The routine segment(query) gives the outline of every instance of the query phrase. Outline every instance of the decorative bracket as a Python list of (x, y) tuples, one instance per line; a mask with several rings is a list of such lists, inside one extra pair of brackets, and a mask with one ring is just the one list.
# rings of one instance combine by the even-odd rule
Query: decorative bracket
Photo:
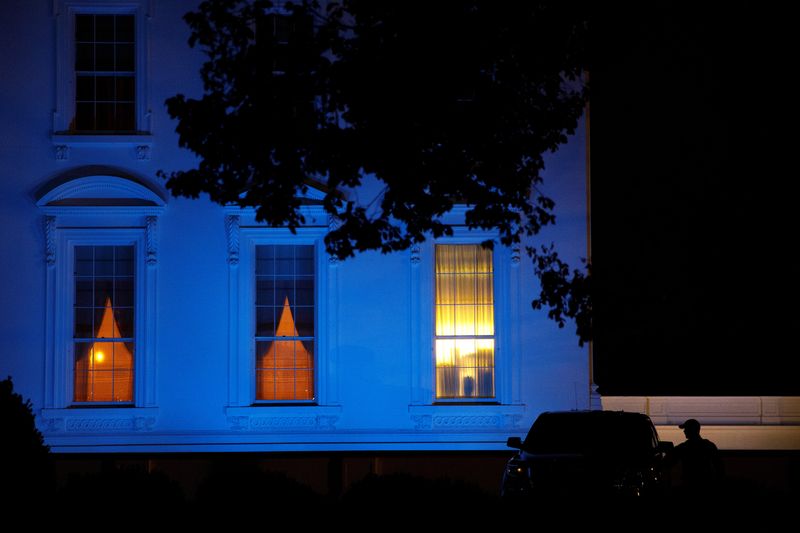
[(239, 264), (239, 245), (240, 241), (239, 237), (240, 219), (240, 215), (226, 215), (226, 227), (228, 246), (228, 265), (235, 266)]
[(45, 228), (46, 250), (46, 262), (48, 267), (54, 267), (56, 262), (56, 244), (55, 240), (56, 220), (56, 216), (45, 216)]
[(156, 238), (157, 224), (157, 216), (146, 216), (146, 233), (145, 237), (146, 241), (146, 264), (149, 266), (155, 266), (157, 263), (157, 242)]

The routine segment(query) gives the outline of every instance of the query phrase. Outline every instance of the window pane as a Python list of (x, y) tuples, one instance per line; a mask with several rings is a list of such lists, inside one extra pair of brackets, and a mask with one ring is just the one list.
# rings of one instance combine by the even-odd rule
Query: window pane
[(271, 306), (266, 307), (256, 307), (256, 336), (263, 337), (275, 336), (275, 308)]
[(275, 301), (275, 283), (273, 278), (269, 277), (258, 277), (256, 281), (256, 305), (262, 306), (265, 305), (274, 305)]
[(100, 76), (96, 78), (96, 101), (113, 101), (115, 97), (115, 87), (114, 78), (111, 76)]
[(292, 247), (286, 246), (276, 246), (275, 269), (275, 274), (278, 276), (294, 276), (294, 260)]
[(134, 366), (134, 345), (130, 341), (125, 343), (114, 343), (114, 370), (133, 370)]
[(92, 70), (99, 71), (114, 71), (114, 44), (99, 44), (95, 44), (95, 64)]
[(296, 400), (311, 400), (314, 398), (313, 375), (313, 370), (296, 370), (295, 375), (295, 384)]
[(257, 341), (256, 346), (256, 367), (262, 369), (274, 369), (275, 365), (275, 348), (273, 347), (274, 341)]
[(295, 298), (293, 304), (303, 306), (310, 306), (314, 304), (314, 282), (313, 278), (305, 278), (301, 279), (297, 279), (295, 283)]
[(295, 345), (295, 341), (278, 340), (273, 343), (273, 347), (275, 348), (275, 364), (276, 368), (294, 368)]
[(436, 304), (451, 304), (455, 303), (455, 289), (456, 285), (455, 281), (456, 277), (450, 274), (437, 274), (436, 279)]
[(134, 305), (133, 282), (133, 277), (124, 277), (122, 278), (118, 277), (114, 279), (114, 293), (113, 302), (115, 307), (131, 307)]
[(95, 128), (98, 130), (111, 130), (115, 129), (114, 104), (112, 103), (97, 103), (95, 106)]
[(96, 277), (94, 280), (94, 305), (97, 307), (113, 306), (113, 278), (109, 277)]
[(95, 58), (94, 53), (94, 43), (76, 43), (76, 50), (75, 71), (94, 71)]
[(475, 303), (475, 289), (476, 280), (474, 274), (462, 274), (455, 276), (456, 282), (456, 303), (463, 304), (471, 304)]
[(476, 328), (475, 333), (476, 335), (487, 336), (494, 335), (493, 309), (493, 305), (481, 305), (476, 307)]
[(476, 274), (476, 303), (483, 304), (493, 304), (493, 291), (492, 274)]
[(314, 307), (297, 307), (294, 314), (295, 320), (295, 326), (297, 331), (297, 335), (303, 337), (314, 337)]
[(304, 275), (313, 276), (314, 272), (314, 250), (312, 246), (301, 246), (296, 248), (296, 275)]
[(94, 249), (90, 246), (76, 246), (74, 250), (75, 260), (75, 267), (74, 272), (76, 276), (93, 276), (93, 261)]
[(120, 370), (113, 372), (113, 401), (118, 402), (129, 402), (133, 400), (133, 372), (126, 370)]
[(115, 77), (116, 89), (116, 101), (122, 101), (133, 102), (135, 99), (135, 78), (128, 76)]
[(74, 338), (94, 338), (93, 329), (93, 309), (89, 308), (76, 308), (74, 314)]
[(135, 128), (135, 109), (133, 103), (117, 103), (116, 108), (115, 123), (111, 129), (122, 131), (133, 131)]
[(93, 288), (94, 286), (92, 277), (83, 277), (81, 278), (76, 278), (75, 294), (74, 307), (93, 307)]
[(450, 336), (455, 335), (455, 308), (451, 305), (441, 305), (436, 307), (436, 335), (441, 336)]
[(115, 70), (118, 72), (131, 72), (135, 70), (134, 53), (134, 48), (133, 44), (117, 44), (115, 47)]
[(276, 400), (275, 391), (275, 370), (256, 370), (256, 399), (261, 400)]
[(94, 121), (94, 103), (76, 103), (76, 113), (74, 123), (74, 129), (81, 131), (95, 130)]
[(93, 15), (76, 15), (75, 18), (76, 41), (94, 41), (94, 32)]
[(115, 18), (115, 38), (117, 42), (134, 42), (134, 15), (117, 15)]
[(91, 101), (95, 100), (95, 80), (94, 76), (77, 76), (76, 81), (76, 100), (81, 101)]
[(489, 273), (493, 272), (492, 251), (484, 248), (480, 246), (476, 246), (476, 265), (475, 272)]
[(114, 315), (115, 323), (119, 338), (134, 338), (134, 318), (133, 309), (122, 309), (114, 309)]
[(275, 282), (275, 296), (274, 305), (290, 305), (294, 300), (294, 279), (276, 278)]
[(94, 276), (109, 276), (113, 275), (114, 246), (96, 246), (94, 249)]
[(475, 307), (473, 306), (457, 305), (459, 306), (454, 306), (455, 310), (456, 334), (458, 336), (471, 336), (476, 334), (475, 327)]
[(256, 246), (256, 274), (260, 276), (274, 276), (274, 246), (269, 245), (265, 246)]
[(110, 42), (114, 40), (114, 15), (95, 15), (95, 39), (98, 41), (103, 41)]

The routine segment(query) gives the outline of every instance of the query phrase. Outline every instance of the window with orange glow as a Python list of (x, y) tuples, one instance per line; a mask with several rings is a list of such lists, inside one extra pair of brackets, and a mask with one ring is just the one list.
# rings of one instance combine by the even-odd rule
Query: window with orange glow
[(133, 402), (134, 354), (134, 246), (75, 246), (74, 279), (73, 339), (74, 359), (73, 402)]
[(315, 315), (314, 258), (314, 249), (312, 245), (258, 245), (256, 251), (256, 400), (267, 401), (308, 401), (314, 399), (314, 319)]
[(492, 251), (477, 245), (436, 245), (435, 261), (436, 287), (435, 345), (436, 399), (491, 398), (495, 397), (494, 350), (494, 308)]

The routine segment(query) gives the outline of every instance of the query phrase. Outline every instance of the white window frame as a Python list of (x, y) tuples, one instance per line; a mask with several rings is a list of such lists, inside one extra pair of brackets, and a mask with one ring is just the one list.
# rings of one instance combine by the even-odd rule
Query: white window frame
[[(227, 416), (230, 427), (237, 430), (266, 430), (277, 428), (308, 431), (330, 429), (336, 424), (339, 411), (336, 341), (338, 308), (338, 263), (328, 256), (323, 240), (329, 229), (329, 219), (322, 207), (313, 205), (300, 208), (307, 224), (293, 233), (285, 228), (268, 227), (255, 221), (255, 211), (249, 208), (229, 207), (225, 209), (226, 214), (225, 225), (228, 236), (229, 297), (229, 372)], [(255, 341), (256, 245), (313, 245), (315, 253), (315, 280), (314, 401), (256, 400)]]
[[(56, 265), (57, 275), (55, 301), (56, 315), (55, 342), (56, 346), (66, 346), (65, 357), (55, 357), (54, 364), (58, 367), (65, 364), (68, 368), (55, 368), (56, 375), (66, 377), (66, 383), (59, 383), (55, 386), (63, 389), (67, 407), (125, 407), (129, 405), (144, 406), (154, 404), (154, 398), (148, 398), (148, 393), (154, 394), (154, 387), (146, 387), (146, 368), (140, 373), (139, 365), (147, 366), (147, 355), (153, 355), (153, 350), (147, 350), (147, 315), (146, 311), (147, 301), (147, 268), (145, 262), (145, 237), (143, 229), (113, 228), (89, 229), (68, 227), (59, 229), (58, 256), (64, 258), (62, 265)], [(133, 398), (132, 402), (110, 402), (88, 401), (79, 402), (74, 400), (74, 345), (73, 338), (74, 316), (73, 312), (75, 279), (73, 274), (74, 252), (76, 246), (134, 246), (134, 379)], [(144, 357), (140, 357), (140, 344), (144, 349)]]
[[(141, 183), (127, 178), (108, 175), (94, 175), (73, 179), (49, 189), (36, 203), (44, 215), (46, 283), (45, 352), (45, 397), (41, 425), (46, 433), (82, 431), (101, 432), (151, 430), (155, 422), (157, 413), (156, 380), (156, 315), (157, 237), (158, 219), (166, 204), (161, 196)], [(134, 389), (132, 402), (73, 402), (74, 356), (73, 327), (74, 280), (74, 254), (75, 246), (129, 245), (134, 247)]]
[(521, 370), (520, 273), (519, 248), (502, 246), (496, 242), (492, 253), (494, 281), (495, 399), (475, 398), (437, 399), (435, 387), (435, 244), (479, 244), (486, 240), (497, 239), (498, 235), (492, 231), (472, 230), (457, 222), (462, 219), (467, 207), (458, 206), (451, 212), (449, 220), (453, 225), (453, 235), (426, 241), (410, 249), (410, 297), (411, 383), (409, 413), (416, 429), (498, 429), (515, 428), (526, 408), (521, 402)]
[[(113, 2), (97, 0), (54, 0), (54, 15), (56, 23), (56, 103), (53, 118), (53, 144), (67, 146), (89, 142), (142, 144), (149, 145), (152, 126), (148, 86), (149, 27), (152, 11), (152, 0), (130, 0), (122, 2)], [(68, 130), (75, 111), (75, 72), (74, 68), (75, 52), (74, 18), (76, 14), (106, 14), (115, 15), (132, 14), (135, 18), (136, 57), (135, 62), (136, 89), (135, 110), (135, 131), (130, 134), (73, 133)]]

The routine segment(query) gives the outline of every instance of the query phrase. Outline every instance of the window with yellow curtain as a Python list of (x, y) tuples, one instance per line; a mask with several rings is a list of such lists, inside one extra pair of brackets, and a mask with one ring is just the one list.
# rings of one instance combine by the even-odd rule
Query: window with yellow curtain
[(441, 245), (436, 245), (435, 259), (436, 279), (435, 357), (436, 369), (436, 399), (481, 398), (495, 398), (494, 353), (494, 315), (492, 251), (479, 245)]
[(73, 402), (133, 402), (134, 358), (134, 246), (74, 246), (74, 316), (73, 339), (74, 357)]
[(269, 401), (306, 401), (315, 399), (314, 388), (314, 247), (310, 245), (258, 245), (256, 252), (256, 400)]

